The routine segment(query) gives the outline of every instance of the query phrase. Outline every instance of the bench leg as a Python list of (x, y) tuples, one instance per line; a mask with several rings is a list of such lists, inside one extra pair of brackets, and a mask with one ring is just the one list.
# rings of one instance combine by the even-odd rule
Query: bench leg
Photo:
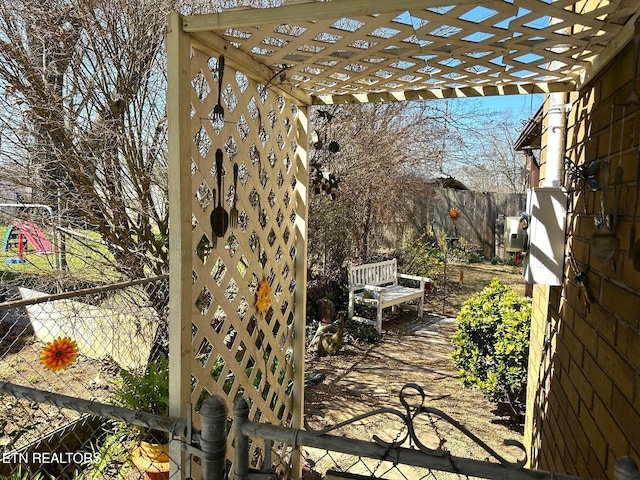
[(350, 291), (349, 296), (348, 315), (348, 319), (350, 319), (353, 317), (354, 311), (354, 301), (355, 303), (354, 295), (352, 291)]
[(423, 317), (424, 303), (424, 294), (420, 299), (420, 301), (418, 307), (418, 318), (422, 318)]
[(380, 335), (382, 330), (382, 303), (380, 300), (377, 305), (377, 331), (378, 335)]

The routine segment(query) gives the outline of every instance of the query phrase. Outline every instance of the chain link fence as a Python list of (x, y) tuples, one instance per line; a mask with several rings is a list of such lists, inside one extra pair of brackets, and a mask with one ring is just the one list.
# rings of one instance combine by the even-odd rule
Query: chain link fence
[[(145, 398), (128, 398), (122, 394), (133, 380), (145, 379), (151, 361), (159, 374), (168, 377), (166, 362), (158, 361), (158, 347), (165, 347), (166, 303), (168, 296), (168, 277), (164, 276), (126, 281), (115, 281), (115, 274), (96, 261), (97, 248), (77, 242), (69, 242), (65, 260), (68, 268), (60, 269), (60, 252), (49, 248), (52, 232), (45, 223), (25, 222), (3, 222), (0, 233), (3, 243), (0, 255), (0, 381), (81, 399), (147, 411), (144, 405), (134, 405)], [(138, 448), (138, 430), (120, 421), (109, 420), (73, 409), (39, 402), (32, 399), (0, 396), (0, 477), (11, 479), (117, 478), (138, 479), (144, 475), (133, 463), (139, 457), (158, 471), (169, 465), (161, 450), (150, 454), (158, 459), (145, 458)], [(159, 398), (165, 410), (151, 413), (165, 413), (168, 387)], [(150, 388), (145, 394), (157, 394)]]

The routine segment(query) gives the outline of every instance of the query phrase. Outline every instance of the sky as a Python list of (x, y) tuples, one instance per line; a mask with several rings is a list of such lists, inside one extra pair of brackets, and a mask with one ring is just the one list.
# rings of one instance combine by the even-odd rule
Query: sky
[(510, 108), (515, 114), (522, 113), (529, 117), (533, 116), (544, 100), (544, 95), (511, 95), (487, 97), (479, 100), (487, 108), (493, 110), (504, 111)]

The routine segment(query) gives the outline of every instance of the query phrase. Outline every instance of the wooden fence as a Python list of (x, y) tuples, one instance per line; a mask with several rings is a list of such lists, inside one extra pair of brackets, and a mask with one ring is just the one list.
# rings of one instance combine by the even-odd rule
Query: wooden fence
[[(504, 259), (507, 255), (504, 251), (504, 218), (510, 216), (519, 216), (526, 206), (526, 194), (491, 193), (466, 190), (438, 189), (437, 193), (424, 211), (420, 224), (431, 226), (436, 234), (446, 233), (447, 237), (463, 241), (468, 245), (474, 245), (481, 254), (488, 257), (498, 256)], [(452, 207), (461, 211), (458, 220), (452, 220), (449, 216), (449, 211)]]

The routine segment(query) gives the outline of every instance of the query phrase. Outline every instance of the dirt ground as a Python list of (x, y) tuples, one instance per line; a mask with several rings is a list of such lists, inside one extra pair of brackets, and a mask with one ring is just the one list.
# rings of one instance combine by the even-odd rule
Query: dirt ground
[[(522, 425), (512, 420), (506, 409), (485, 400), (479, 392), (463, 388), (456, 376), (456, 371), (450, 359), (451, 348), (450, 339), (455, 331), (455, 318), (464, 300), (488, 285), (496, 275), (503, 284), (511, 285), (519, 294), (524, 294), (524, 284), (520, 268), (501, 265), (479, 264), (449, 265), (446, 288), (435, 289), (428, 295), (423, 320), (417, 319), (415, 306), (408, 305), (394, 314), (385, 312), (382, 341), (375, 343), (359, 342), (347, 335), (347, 343), (334, 357), (316, 357), (310, 352), (307, 359), (307, 371), (324, 377), (320, 383), (305, 388), (305, 410), (309, 424), (316, 429), (325, 428), (358, 415), (387, 407), (404, 412), (399, 396), (402, 389), (408, 383), (417, 383), (424, 391), (423, 406), (436, 408), (458, 421), (508, 461), (515, 462), (525, 456), (518, 448), (503, 446), (505, 438), (522, 442)], [(421, 443), (431, 449), (443, 448), (455, 456), (485, 460), (489, 454), (437, 415), (420, 415), (415, 422), (415, 431)], [(344, 469), (367, 476), (392, 470), (384, 478), (458, 478), (457, 474), (445, 474), (413, 469), (398, 471), (391, 465), (366, 464), (345, 456), (309, 450), (307, 454), (308, 463), (317, 472), (333, 469)], [(377, 415), (342, 428), (335, 433), (370, 441), (373, 433), (388, 442), (404, 437), (406, 430), (394, 415)], [(412, 393), (411, 405), (421, 404), (417, 390), (408, 388), (404, 393)]]
[[(34, 338), (32, 330), (19, 325), (0, 322), (0, 381), (6, 381), (19, 386), (29, 387), (85, 399), (105, 402), (110, 396), (110, 392), (118, 375), (117, 365), (108, 360), (95, 360), (82, 355), (66, 370), (54, 372), (43, 368), (40, 364), (41, 343)], [(62, 444), (71, 449), (80, 447), (84, 439), (101, 426), (102, 422), (89, 418), (78, 421), (83, 415), (73, 410), (59, 408), (27, 398), (18, 398), (7, 396), (0, 401), (0, 453), (17, 450), (35, 441), (41, 442), (40, 446), (43, 451), (56, 452)], [(10, 474), (21, 462), (18, 458), (7, 456), (0, 464), (0, 478), (7, 478)], [(47, 465), (47, 474), (57, 478), (72, 478), (70, 469), (63, 475), (62, 466), (53, 463)], [(66, 466), (72, 468), (72, 463)]]
[[(500, 265), (480, 264), (449, 265), (446, 285), (440, 278), (426, 298), (424, 318), (418, 321), (415, 306), (410, 305), (386, 314), (382, 341), (374, 343), (358, 341), (347, 335), (345, 345), (335, 356), (319, 358), (309, 354), (307, 361), (307, 370), (325, 377), (320, 383), (306, 388), (305, 409), (311, 428), (324, 428), (357, 415), (385, 407), (402, 411), (399, 395), (405, 384), (415, 383), (423, 389), (425, 395), (423, 405), (439, 409), (462, 424), (511, 462), (523, 455), (516, 449), (503, 447), (503, 439), (522, 440), (521, 426), (514, 423), (504, 411), (483, 399), (480, 393), (464, 389), (457, 380), (455, 370), (450, 360), (450, 339), (455, 330), (454, 318), (463, 302), (471, 295), (485, 287), (496, 276), (522, 294), (525, 290), (519, 268)], [(118, 372), (111, 362), (97, 361), (82, 357), (65, 372), (48, 372), (38, 364), (41, 347), (28, 333), (15, 328), (10, 329), (0, 323), (0, 351), (9, 355), (0, 362), (0, 380), (99, 401), (106, 399)], [(78, 414), (25, 400), (12, 399), (0, 403), (0, 451), (19, 447), (50, 430), (51, 426), (72, 422)], [(485, 460), (489, 455), (436, 415), (420, 415), (415, 422), (417, 436), (424, 445), (433, 449), (441, 446), (456, 456)], [(403, 437), (407, 430), (391, 415), (377, 415), (341, 430), (337, 434), (370, 441), (374, 432), (383, 440), (392, 441)], [(388, 465), (367, 464), (336, 454), (305, 450), (307, 463), (315, 473), (338, 468), (370, 476), (387, 470)], [(457, 478), (459, 476), (412, 469), (409, 473), (385, 472), (385, 478)], [(25, 426), (8, 420), (15, 416), (32, 418), (32, 424)], [(410, 390), (412, 406), (421, 399), (415, 390)]]
[(443, 283), (441, 278), (436, 279), (441, 285), (425, 297), (425, 311), (435, 314), (445, 315), (455, 317), (458, 313), (463, 302), (469, 298), (473, 293), (478, 292), (488, 285), (493, 278), (497, 277), (503, 284), (511, 286), (518, 294), (525, 295), (525, 284), (523, 279), (521, 267), (506, 265), (495, 265), (488, 263), (454, 263), (447, 266), (447, 283)]

